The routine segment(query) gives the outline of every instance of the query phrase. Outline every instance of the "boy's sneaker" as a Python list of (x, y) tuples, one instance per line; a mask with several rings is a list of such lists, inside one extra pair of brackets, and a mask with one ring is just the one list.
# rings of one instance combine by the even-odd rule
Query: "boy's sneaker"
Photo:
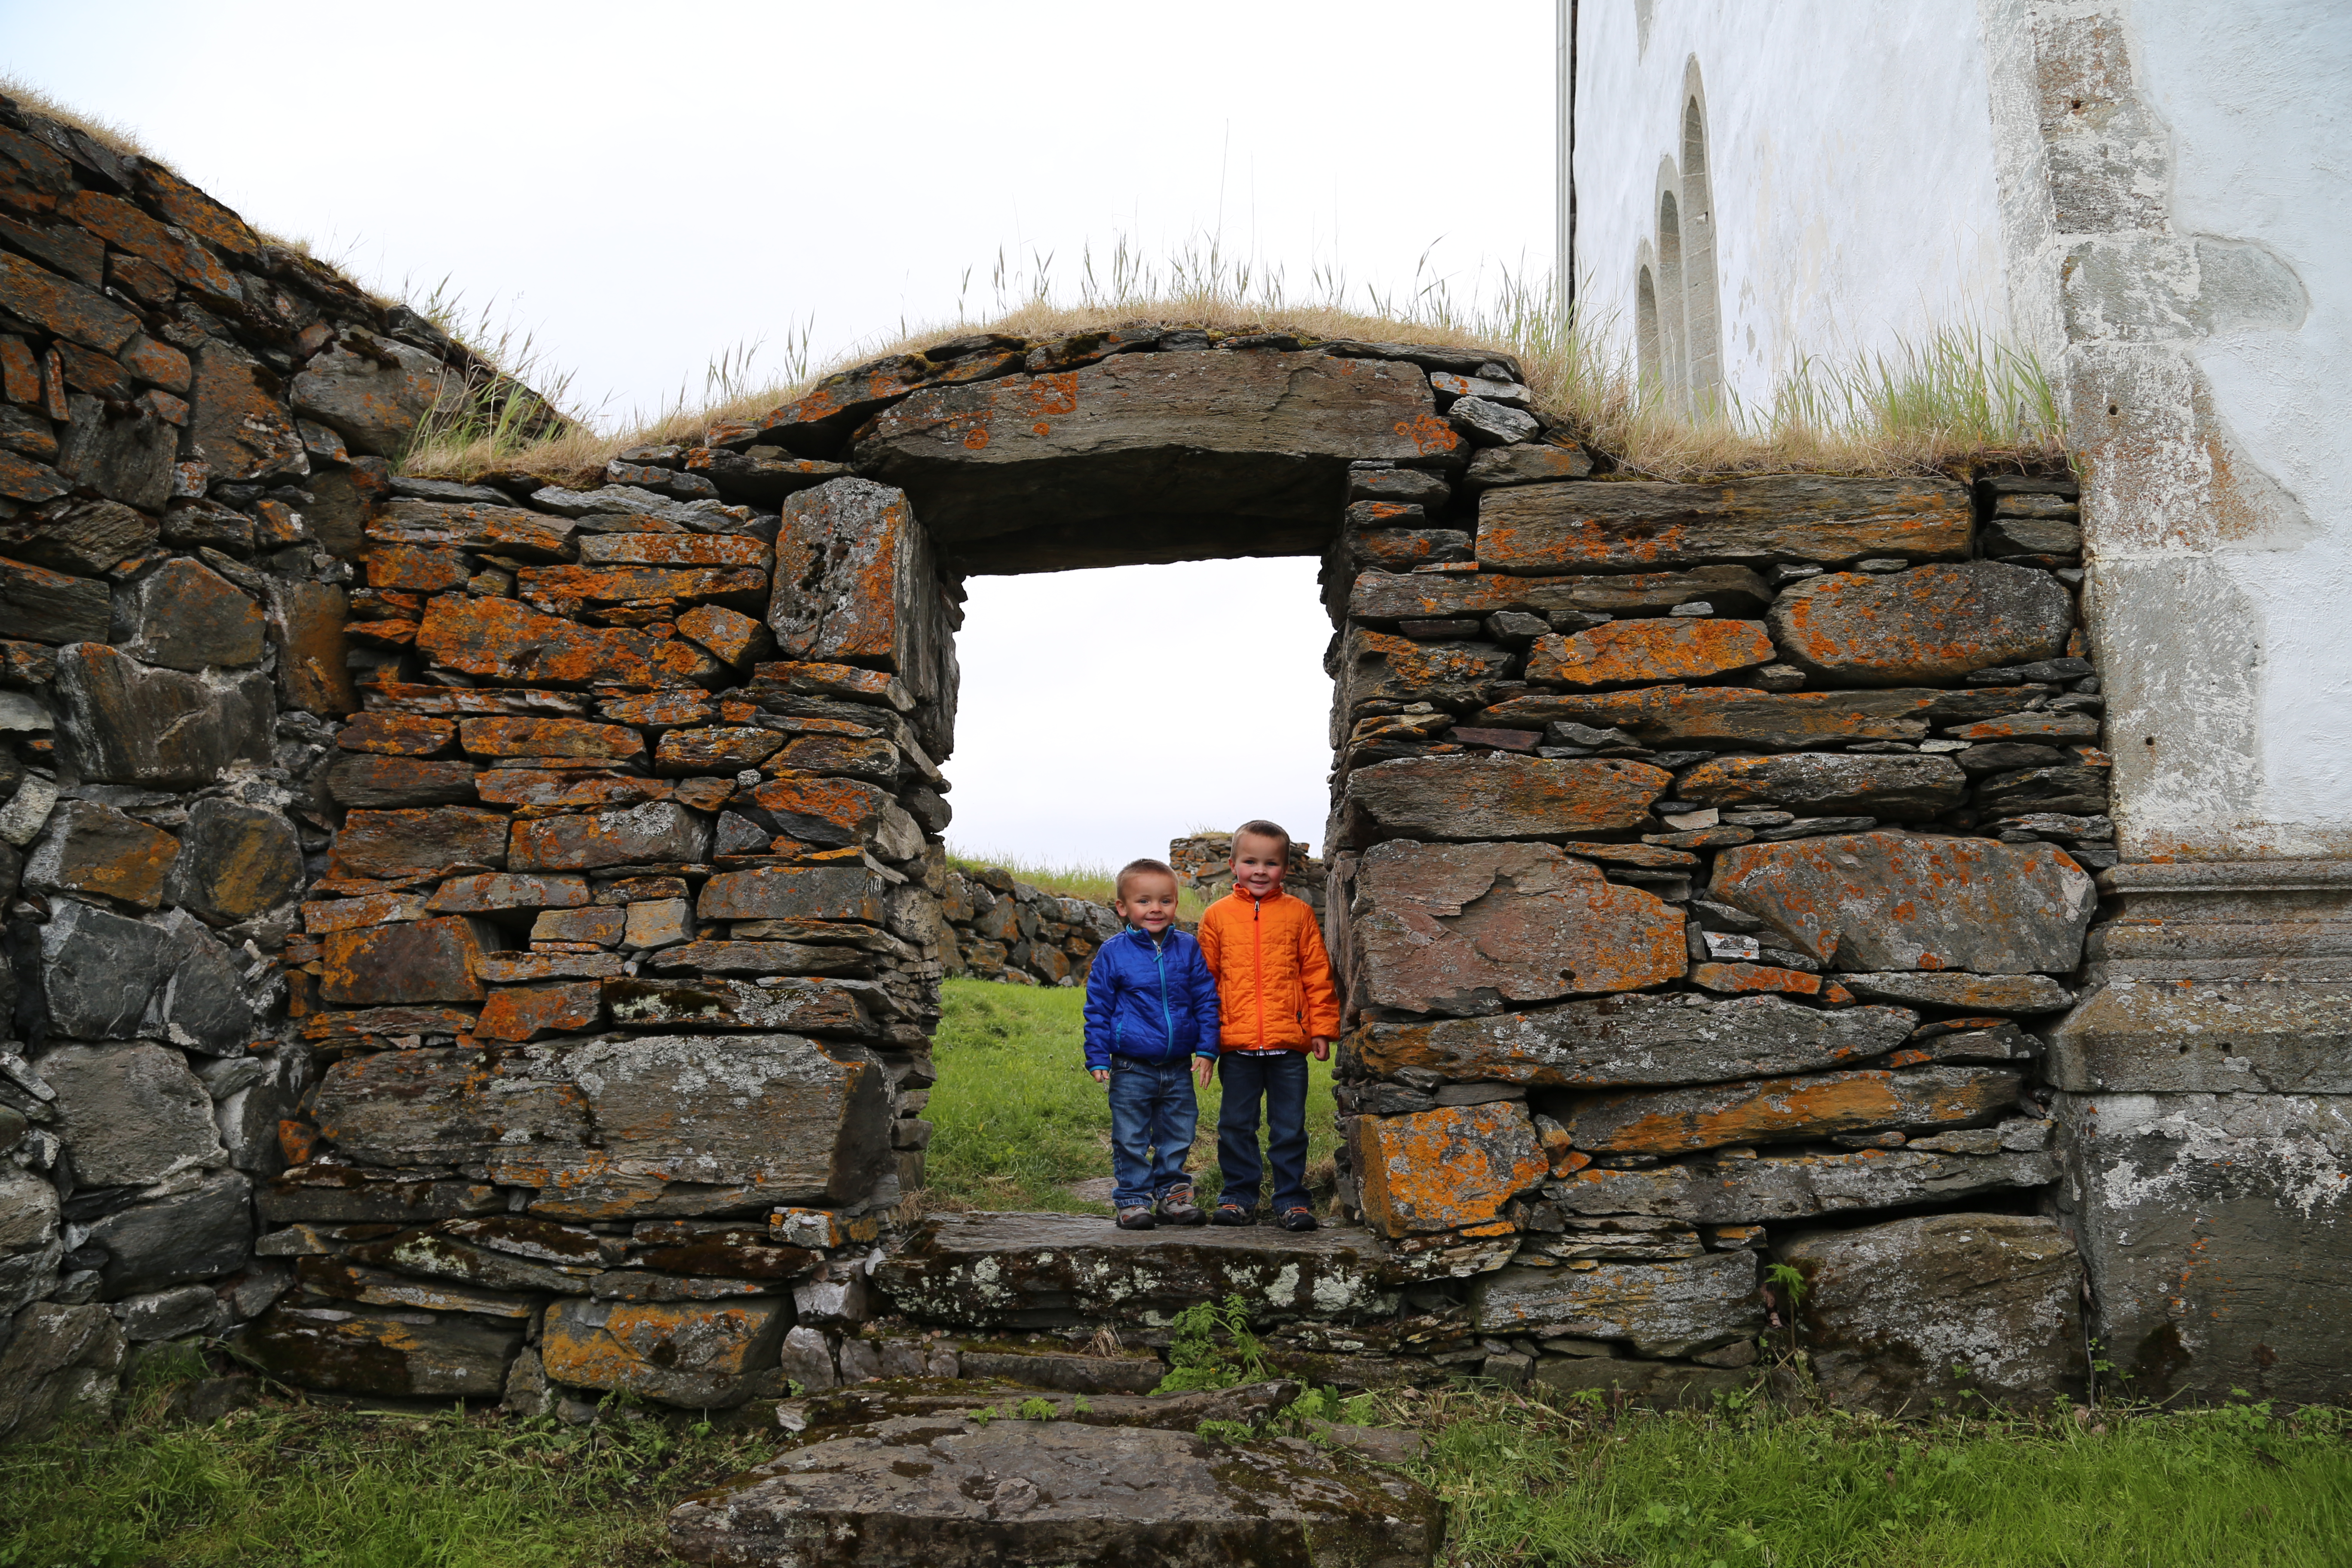
[(1116, 1221), (1119, 1228), (1130, 1230), (1150, 1230), (1155, 1228), (1156, 1223), (1151, 1208), (1146, 1205), (1119, 1209)]
[(1318, 1222), (1310, 1210), (1303, 1206), (1294, 1206), (1283, 1212), (1278, 1220), (1284, 1229), (1290, 1232), (1310, 1232), (1318, 1229)]
[(1257, 1223), (1255, 1208), (1229, 1203), (1220, 1205), (1210, 1216), (1210, 1223), (1223, 1226), (1249, 1226)]
[(1185, 1226), (1198, 1226), (1206, 1223), (1207, 1215), (1194, 1204), (1192, 1188), (1174, 1188), (1162, 1194), (1157, 1205), (1157, 1217), (1171, 1225)]

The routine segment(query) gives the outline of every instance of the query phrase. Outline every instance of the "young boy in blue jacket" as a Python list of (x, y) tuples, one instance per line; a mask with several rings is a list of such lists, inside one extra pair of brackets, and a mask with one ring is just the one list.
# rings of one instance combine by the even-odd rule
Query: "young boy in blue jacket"
[(1086, 1064), (1097, 1082), (1107, 1082), (1113, 1126), (1114, 1203), (1121, 1229), (1151, 1229), (1160, 1220), (1183, 1226), (1204, 1224), (1184, 1162), (1196, 1133), (1195, 1077), (1205, 1086), (1219, 1052), (1218, 994), (1194, 937), (1172, 928), (1179, 900), (1173, 869), (1157, 859), (1137, 859), (1119, 871), (1114, 907), (1129, 928), (1103, 944), (1093, 959), (1084, 1011)]

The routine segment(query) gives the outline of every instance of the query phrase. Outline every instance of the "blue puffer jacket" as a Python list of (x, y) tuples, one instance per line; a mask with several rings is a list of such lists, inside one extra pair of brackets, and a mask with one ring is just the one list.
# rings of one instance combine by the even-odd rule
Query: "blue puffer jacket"
[(1194, 937), (1171, 927), (1157, 942), (1141, 929), (1131, 927), (1105, 943), (1094, 957), (1084, 1011), (1086, 1059), (1088, 1069), (1109, 1068), (1114, 1054), (1159, 1063), (1192, 1055), (1213, 1057), (1218, 1053), (1219, 1003), (1217, 992)]

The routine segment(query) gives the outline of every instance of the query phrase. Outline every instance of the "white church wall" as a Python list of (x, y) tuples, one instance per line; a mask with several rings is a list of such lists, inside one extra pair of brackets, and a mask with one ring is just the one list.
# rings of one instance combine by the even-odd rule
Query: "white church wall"
[[(1575, 262), (1584, 300), (1629, 354), (1635, 351), (1637, 264), (1660, 265), (1659, 195), (1673, 190), (1682, 219), (1685, 276), (1699, 245), (1698, 211), (1682, 190), (1685, 89), (1693, 62), (1704, 94), (1723, 385), (1744, 405), (1769, 404), (1774, 384), (1801, 354), (1827, 358), (1886, 350), (1941, 327), (1973, 321), (1998, 329), (2006, 320), (1991, 125), (1975, 0), (1906, 0), (1900, 6), (1834, 0), (1585, 0), (1578, 8), (1575, 176), (1578, 207)], [(1671, 321), (1658, 336), (1666, 354), (1680, 332)]]

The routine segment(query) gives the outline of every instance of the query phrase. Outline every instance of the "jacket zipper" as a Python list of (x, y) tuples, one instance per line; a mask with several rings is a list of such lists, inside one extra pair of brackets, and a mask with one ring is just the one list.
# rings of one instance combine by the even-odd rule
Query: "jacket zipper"
[(1164, 951), (1160, 943), (1154, 942), (1152, 945), (1159, 978), (1160, 998), (1163, 1017), (1163, 1048), (1172, 1047), (1173, 1039), (1172, 1017), (1168, 1001), (1164, 958)]
[(1267, 1049), (1265, 976), (1263, 952), (1263, 929), (1262, 917), (1263, 900), (1253, 896), (1254, 944), (1255, 959), (1255, 989), (1257, 1005), (1258, 1050)]

